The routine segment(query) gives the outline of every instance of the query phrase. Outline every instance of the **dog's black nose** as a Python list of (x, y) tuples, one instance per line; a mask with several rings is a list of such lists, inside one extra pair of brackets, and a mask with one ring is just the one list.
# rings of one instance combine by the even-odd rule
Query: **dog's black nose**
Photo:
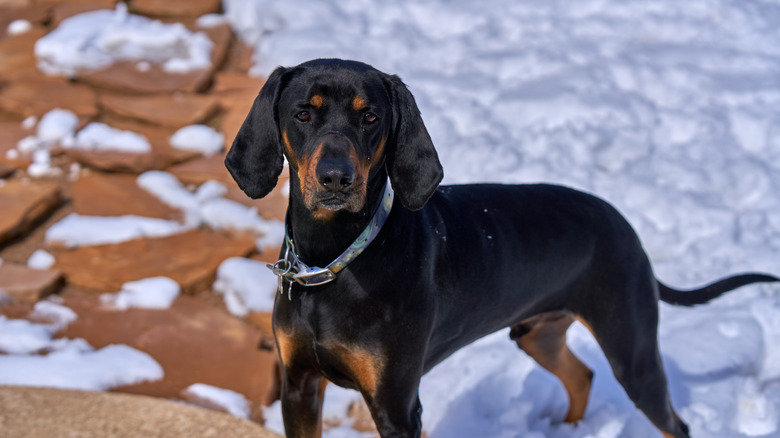
[(319, 162), (316, 171), (316, 176), (319, 183), (322, 187), (329, 191), (336, 192), (344, 190), (351, 186), (355, 179), (355, 170), (352, 164), (347, 160), (335, 160), (324, 159)]

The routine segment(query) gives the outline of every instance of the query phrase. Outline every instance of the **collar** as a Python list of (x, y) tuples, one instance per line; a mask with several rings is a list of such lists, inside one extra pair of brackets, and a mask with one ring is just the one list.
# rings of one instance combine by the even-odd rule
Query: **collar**
[(348, 248), (332, 262), (324, 268), (318, 267), (310, 267), (301, 261), (295, 251), (295, 247), (290, 234), (290, 227), (289, 220), (285, 227), (285, 242), (284, 257), (272, 265), (265, 265), (279, 278), (279, 292), (283, 293), (283, 280), (290, 282), (288, 289), (288, 298), (291, 298), (292, 282), (305, 286), (315, 286), (325, 284), (336, 279), (336, 274), (342, 270), (365, 250), (376, 237), (384, 224), (392, 208), (394, 193), (388, 181), (385, 186), (384, 192), (380, 201), (375, 209), (368, 225)]

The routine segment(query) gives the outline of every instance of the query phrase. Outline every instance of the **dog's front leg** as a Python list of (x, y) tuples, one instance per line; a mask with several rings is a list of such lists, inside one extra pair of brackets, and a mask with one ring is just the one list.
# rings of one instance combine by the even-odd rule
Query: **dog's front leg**
[(301, 372), (283, 366), (281, 390), (281, 402), (283, 419), (287, 438), (321, 438), (322, 427), (321, 422), (321, 411), (325, 388), (327, 381), (318, 373), (314, 370)]
[(421, 420), (422, 408), (418, 395), (419, 376), (418, 378), (390, 383), (385, 381), (383, 385), (379, 386), (375, 394), (371, 396), (364, 393), (364, 397), (367, 403), (381, 438), (421, 438), (422, 424)]

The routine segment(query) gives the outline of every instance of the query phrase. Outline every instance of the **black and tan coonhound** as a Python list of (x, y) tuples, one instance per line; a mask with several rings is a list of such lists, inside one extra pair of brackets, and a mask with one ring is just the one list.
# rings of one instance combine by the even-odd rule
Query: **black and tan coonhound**
[(688, 428), (673, 411), (657, 344), (658, 300), (681, 305), (698, 305), (744, 284), (780, 280), (771, 275), (747, 274), (730, 277), (694, 291), (677, 291), (658, 282), (633, 228), (610, 204), (593, 196), (560, 186), (487, 184), (439, 186), (444, 171), (411, 93), (400, 79), (359, 62), (323, 58), (273, 72), (260, 91), (227, 156), (225, 164), (241, 188), (252, 198), (262, 198), (275, 186), (286, 156), (290, 171), (290, 193), (286, 224), (287, 234), (280, 260), (271, 267), (279, 277), (279, 289), (273, 313), (273, 327), (282, 369), (281, 403), (286, 433), (291, 438), (321, 436), (320, 414), (325, 380), (361, 391), (382, 437), (419, 437), (422, 429), (418, 387), (422, 375), (458, 349), (506, 326), (517, 345), (562, 381), (571, 401), (566, 421), (583, 419), (593, 375), (566, 347), (565, 336), (570, 323), (578, 319), (593, 333), (608, 359), (616, 377), (635, 404), (665, 436), (688, 437)]

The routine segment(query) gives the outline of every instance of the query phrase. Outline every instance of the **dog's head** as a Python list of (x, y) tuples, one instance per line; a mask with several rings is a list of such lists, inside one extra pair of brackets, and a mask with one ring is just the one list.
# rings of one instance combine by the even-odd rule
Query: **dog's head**
[(261, 90), (234, 141), (225, 161), (227, 167), (243, 191), (253, 198), (262, 198), (273, 189), (282, 170), (284, 153), (290, 165), (292, 192), (302, 197), (304, 205), (317, 216), (340, 210), (356, 212), (364, 208), (368, 184), (388, 174), (398, 198), (407, 209), (417, 210), (423, 207), (443, 177), (442, 167), (413, 97), (401, 80), (396, 76), (383, 73), (363, 63), (331, 59), (309, 61), (293, 68), (278, 67), (270, 76)]

